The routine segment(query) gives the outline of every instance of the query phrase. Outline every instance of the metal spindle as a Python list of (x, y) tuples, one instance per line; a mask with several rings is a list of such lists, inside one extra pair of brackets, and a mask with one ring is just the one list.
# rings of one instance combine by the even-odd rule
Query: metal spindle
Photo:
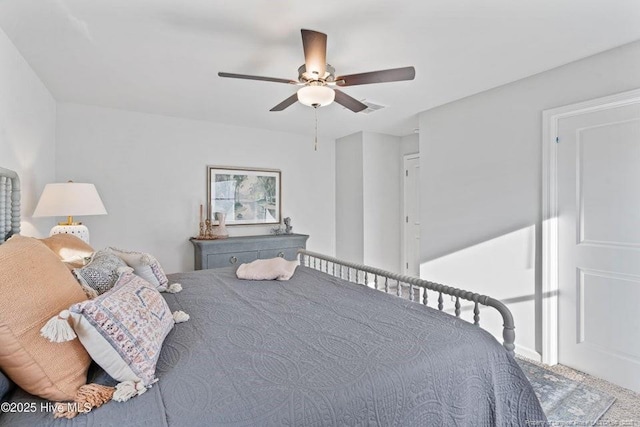
[[(324, 272), (328, 274), (329, 262), (333, 263), (331, 269), (334, 275), (339, 272), (340, 279), (345, 279), (344, 267), (347, 269), (346, 280), (353, 283), (352, 270), (355, 271), (355, 283), (369, 285), (369, 280), (373, 275), (374, 289), (384, 288), (385, 293), (390, 293), (393, 283), (389, 283), (394, 280), (397, 287), (395, 293), (398, 297), (402, 297), (402, 287), (405, 282), (409, 288), (409, 300), (418, 302), (422, 299), (422, 304), (427, 306), (429, 298), (428, 291), (438, 292), (437, 303), (438, 310), (444, 311), (444, 294), (451, 296), (455, 304), (455, 317), (461, 317), (461, 307), (460, 298), (474, 303), (473, 312), (473, 323), (479, 326), (480, 319), (479, 310), (480, 304), (494, 308), (499, 312), (503, 320), (503, 346), (512, 355), (514, 351), (514, 342), (515, 338), (513, 316), (507, 307), (501, 302), (484, 295), (480, 295), (470, 292), (416, 278), (409, 277), (358, 264), (341, 261), (335, 258), (323, 256), (306, 250), (301, 250), (301, 264), (311, 266), (311, 260), (307, 257), (314, 256), (313, 268), (317, 269), (317, 260), (320, 260), (320, 271), (323, 271), (322, 261), (325, 260)], [(384, 276), (384, 285), (378, 282)], [(420, 297), (420, 289), (424, 292)], [(19, 204), (19, 194), (17, 198)]]
[(474, 318), (473, 316), (474, 321), (474, 325), (478, 325), (479, 327), (480, 317), (479, 313), (480, 315), (479, 305), (477, 301), (475, 303), (473, 313), (474, 311)]

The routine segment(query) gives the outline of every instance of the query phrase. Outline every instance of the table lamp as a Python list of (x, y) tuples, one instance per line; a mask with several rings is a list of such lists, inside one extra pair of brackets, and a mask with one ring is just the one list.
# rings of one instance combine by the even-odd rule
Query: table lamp
[(87, 183), (77, 183), (70, 181), (66, 183), (55, 183), (47, 184), (44, 189), (32, 217), (67, 216), (67, 222), (61, 222), (56, 226), (51, 229), (50, 235), (60, 234), (65, 233), (74, 235), (89, 243), (89, 231), (87, 227), (79, 222), (74, 222), (73, 216), (99, 215), (103, 215), (107, 214), (102, 201), (94, 185)]

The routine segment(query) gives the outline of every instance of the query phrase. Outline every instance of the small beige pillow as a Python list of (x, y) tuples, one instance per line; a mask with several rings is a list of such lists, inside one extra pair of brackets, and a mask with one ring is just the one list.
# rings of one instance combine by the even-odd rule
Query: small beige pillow
[(238, 267), (236, 274), (239, 279), (254, 280), (278, 280), (282, 281), (290, 279), (294, 273), (296, 268), (299, 264), (299, 260), (289, 261), (279, 257), (277, 258), (256, 260), (247, 264), (242, 264)]
[(73, 400), (78, 389), (86, 383), (86, 376), (90, 361), (90, 357), (79, 341), (52, 343), (40, 337), (40, 330), (50, 318), (70, 306), (87, 298), (72, 274), (52, 251), (42, 242), (37, 239), (15, 235), (0, 247), (0, 331), (0, 369), (19, 386), (31, 394), (55, 401)]
[(81, 268), (84, 264), (85, 258), (91, 257), (94, 251), (94, 249), (87, 243), (81, 239), (71, 234), (57, 234), (40, 240), (60, 258), (70, 269), (77, 268)]

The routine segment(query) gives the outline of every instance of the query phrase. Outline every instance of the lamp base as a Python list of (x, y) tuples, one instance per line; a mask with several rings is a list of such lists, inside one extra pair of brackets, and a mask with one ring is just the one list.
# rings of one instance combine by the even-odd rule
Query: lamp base
[(89, 231), (86, 226), (81, 224), (75, 225), (58, 225), (53, 227), (50, 232), (50, 236), (58, 234), (71, 234), (81, 239), (89, 245)]

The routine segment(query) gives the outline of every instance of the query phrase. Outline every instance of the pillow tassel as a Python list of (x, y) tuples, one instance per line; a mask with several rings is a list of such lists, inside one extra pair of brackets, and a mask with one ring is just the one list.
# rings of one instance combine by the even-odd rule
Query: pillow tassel
[(167, 293), (171, 293), (173, 294), (178, 293), (184, 289), (180, 283), (174, 283), (170, 285), (169, 285), (167, 289), (166, 290)]
[(76, 393), (73, 402), (56, 402), (54, 413), (54, 418), (65, 418), (70, 419), (75, 417), (80, 413), (90, 412), (92, 409), (97, 408), (113, 399), (115, 388), (92, 383), (81, 386)]
[(177, 325), (177, 323), (182, 323), (187, 321), (191, 318), (188, 314), (183, 311), (174, 311), (173, 314), (174, 321)]
[(127, 401), (131, 398), (143, 394), (147, 389), (141, 381), (136, 382), (129, 380), (116, 384), (114, 395), (113, 393), (113, 401), (123, 402)]
[(40, 335), (52, 342), (59, 343), (71, 341), (77, 337), (68, 320), (70, 313), (68, 310), (63, 310), (56, 316), (52, 318), (44, 325), (40, 331)]

